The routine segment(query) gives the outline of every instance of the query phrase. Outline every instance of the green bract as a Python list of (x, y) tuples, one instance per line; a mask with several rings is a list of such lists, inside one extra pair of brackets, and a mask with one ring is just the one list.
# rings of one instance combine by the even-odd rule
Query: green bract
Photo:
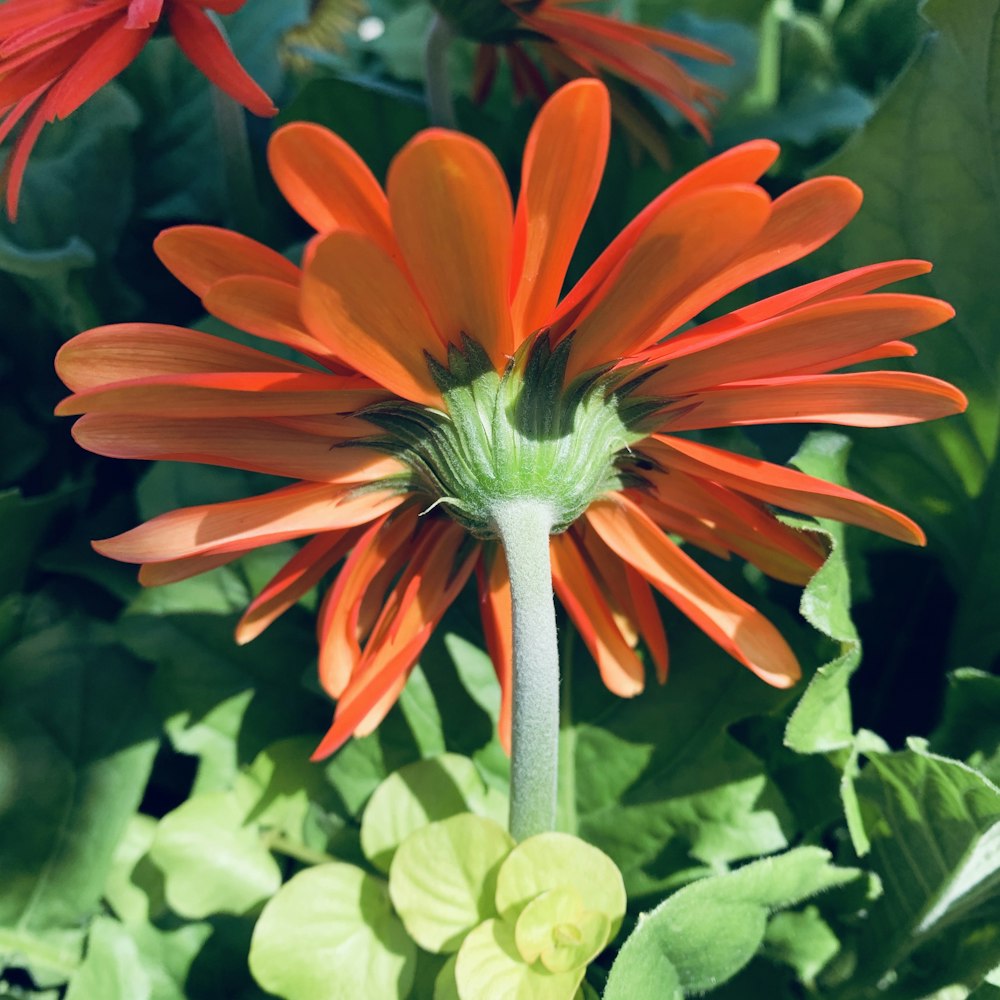
[(623, 384), (628, 375), (590, 374), (562, 387), (572, 340), (567, 337), (553, 348), (546, 334), (524, 344), (500, 375), (480, 345), (466, 337), (462, 349), (450, 347), (448, 368), (427, 359), (444, 399), (447, 413), (412, 403), (381, 403), (363, 411), (364, 418), (387, 432), (385, 436), (364, 439), (358, 443), (385, 451), (406, 463), (414, 474), (406, 488), (426, 494), (431, 504), (440, 503), (471, 533), (482, 538), (496, 537), (493, 514), (497, 507), (514, 499), (542, 501), (553, 510), (554, 533), (567, 529), (599, 495), (637, 482), (636, 473), (628, 469), (630, 446), (646, 436), (643, 421), (664, 402), (628, 395), (634, 384)]

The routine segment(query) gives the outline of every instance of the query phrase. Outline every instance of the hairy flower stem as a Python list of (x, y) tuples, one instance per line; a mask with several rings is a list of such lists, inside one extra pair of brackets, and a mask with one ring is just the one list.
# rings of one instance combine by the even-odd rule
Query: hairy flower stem
[(559, 730), (559, 665), (549, 548), (549, 535), (553, 525), (553, 512), (549, 504), (539, 500), (517, 499), (497, 503), (492, 510), (493, 521), (506, 556), (510, 576), (513, 620), (512, 741), (509, 830), (517, 841), (555, 829)]
[(431, 125), (452, 129), (457, 127), (448, 70), (447, 59), (453, 32), (450, 24), (441, 14), (435, 13), (426, 38), (424, 54), (426, 82), (426, 97)]

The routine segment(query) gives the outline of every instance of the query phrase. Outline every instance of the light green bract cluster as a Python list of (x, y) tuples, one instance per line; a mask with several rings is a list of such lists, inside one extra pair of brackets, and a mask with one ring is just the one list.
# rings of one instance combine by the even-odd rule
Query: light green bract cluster
[[(587, 966), (611, 941), (621, 925), (627, 902), (621, 873), (605, 854), (573, 836), (548, 832), (516, 844), (499, 821), (507, 809), (503, 794), (486, 788), (470, 759), (447, 754), (399, 769), (376, 789), (364, 813), (360, 845), (370, 864), (388, 876), (387, 881), (340, 862), (314, 866), (293, 877), (264, 908), (255, 930), (250, 953), (250, 969), (263, 988), (287, 1000), (339, 1000), (357, 996), (409, 997), (420, 969), (433, 971), (433, 1000), (480, 1000), (488, 995), (523, 1000), (572, 1000), (580, 994)], [(292, 953), (307, 956), (300, 962), (287, 961)]]
[(567, 529), (598, 496), (641, 481), (629, 448), (649, 434), (648, 418), (663, 407), (665, 401), (632, 394), (639, 384), (627, 371), (590, 373), (563, 387), (573, 337), (565, 338), (553, 348), (546, 333), (524, 344), (500, 375), (480, 345), (466, 337), (462, 349), (450, 347), (447, 368), (428, 358), (428, 364), (445, 401), (446, 412), (411, 403), (376, 404), (360, 415), (386, 432), (384, 436), (362, 439), (357, 443), (387, 452), (407, 464), (413, 473), (404, 488), (426, 494), (430, 503), (444, 504), (453, 518), (477, 538), (495, 537), (493, 512), (498, 504), (525, 499), (541, 501), (553, 511), (554, 533)]

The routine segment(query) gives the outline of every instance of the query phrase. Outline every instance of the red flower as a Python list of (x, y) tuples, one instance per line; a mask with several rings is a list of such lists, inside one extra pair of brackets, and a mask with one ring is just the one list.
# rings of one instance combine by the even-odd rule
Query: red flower
[(904, 339), (949, 319), (953, 310), (938, 299), (875, 290), (930, 269), (920, 260), (874, 264), (808, 284), (692, 326), (701, 312), (738, 287), (805, 256), (844, 228), (860, 205), (860, 191), (843, 177), (816, 177), (773, 200), (755, 183), (779, 153), (771, 141), (750, 142), (713, 159), (673, 184), (632, 221), (566, 295), (563, 281), (603, 171), (610, 125), (607, 90), (593, 79), (566, 85), (540, 111), (527, 146), (516, 209), (492, 153), (471, 137), (434, 128), (417, 136), (395, 157), (385, 192), (345, 142), (319, 126), (297, 122), (277, 131), (270, 148), (271, 169), (286, 198), (317, 231), (301, 270), (273, 251), (226, 230), (190, 226), (169, 230), (156, 240), (159, 257), (216, 318), (304, 353), (302, 365), (201, 333), (146, 323), (101, 328), (81, 334), (59, 352), (57, 371), (73, 392), (57, 412), (84, 415), (73, 428), (80, 445), (106, 456), (210, 463), (276, 474), (298, 481), (267, 495), (170, 512), (94, 546), (109, 557), (141, 564), (140, 579), (149, 585), (186, 578), (277, 541), (313, 536), (250, 606), (237, 629), (240, 642), (253, 638), (346, 557), (319, 612), (320, 680), (338, 702), (334, 724), (316, 754), (331, 753), (353, 733), (369, 732), (391, 707), (433, 629), (472, 573), (478, 579), (486, 638), (503, 689), (502, 737), (510, 724), (510, 590), (504, 558), (491, 530), (490, 507), (527, 495), (552, 507), (556, 526), (551, 545), (555, 590), (590, 650), (611, 692), (637, 695), (646, 675), (636, 647), (643, 640), (661, 681), (667, 673), (667, 643), (651, 589), (661, 592), (733, 657), (770, 684), (787, 688), (800, 676), (795, 656), (770, 621), (711, 577), (671, 535), (723, 557), (736, 553), (778, 579), (803, 585), (826, 557), (822, 536), (782, 524), (775, 509), (841, 520), (919, 545), (921, 530), (906, 516), (843, 487), (681, 437), (702, 428), (782, 422), (888, 426), (938, 418), (964, 409), (965, 397), (947, 382), (907, 372), (833, 372), (857, 363), (915, 353)]
[(8, 215), (14, 219), (23, 175), (31, 151), (45, 123), (67, 117), (134, 60), (164, 18), (186, 56), (218, 87), (259, 116), (277, 113), (270, 99), (242, 68), (207, 11), (229, 14), (243, 7), (244, 0), (8, 0), (0, 6), (0, 142), (7, 138), (21, 121), (25, 120), (6, 166)]

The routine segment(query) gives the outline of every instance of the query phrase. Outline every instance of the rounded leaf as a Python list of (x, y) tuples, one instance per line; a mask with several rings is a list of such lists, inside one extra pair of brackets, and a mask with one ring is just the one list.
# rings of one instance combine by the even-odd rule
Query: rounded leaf
[(515, 843), (509, 834), (493, 821), (470, 814), (462, 814), (423, 827), (410, 835), (397, 849), (390, 871), (389, 889), (392, 902), (410, 934), (420, 946), (432, 952), (447, 952), (457, 950), (466, 934), (480, 922), (493, 915), (497, 870)]
[(513, 927), (501, 920), (491, 919), (480, 925), (467, 936), (458, 953), (455, 974), (460, 1000), (482, 1000), (495, 997), (507, 1000), (573, 1000), (585, 973), (585, 966), (560, 973), (551, 973), (539, 963), (525, 964), (516, 946)]
[(178, 914), (189, 919), (199, 919), (215, 913), (243, 914), (274, 894), (282, 883), (281, 872), (271, 853), (262, 843), (256, 827), (243, 827), (245, 808), (233, 792), (213, 792), (195, 796), (162, 818), (157, 827), (149, 853), (156, 866), (163, 872), (165, 896), (170, 907)]
[(600, 952), (609, 940), (610, 920), (606, 914), (586, 909), (578, 892), (571, 888), (557, 888), (543, 893), (527, 904), (518, 917), (515, 927), (515, 941), (522, 958), (529, 964), (539, 960), (551, 972), (564, 972), (584, 966)]
[(307, 869), (294, 876), (264, 908), (254, 930), (249, 955), (250, 972), (262, 988), (286, 1000), (356, 1000), (360, 997), (399, 998), (408, 997), (416, 967), (416, 948), (393, 913), (384, 882), (349, 864), (331, 863)]
[(486, 795), (484, 783), (472, 761), (461, 755), (447, 753), (436, 757), (409, 764), (392, 773), (376, 788), (364, 812), (361, 831), (361, 845), (365, 855), (373, 865), (387, 873), (395, 851), (407, 836), (429, 823), (465, 812), (481, 812)]
[(600, 850), (571, 835), (560, 833), (544, 833), (525, 840), (512, 851), (500, 869), (497, 880), (496, 907), (501, 916), (513, 923), (526, 905), (542, 893), (559, 888), (574, 889), (579, 895), (584, 909), (603, 913), (609, 919), (609, 940), (617, 931), (626, 909), (626, 893), (621, 873), (611, 859)]

